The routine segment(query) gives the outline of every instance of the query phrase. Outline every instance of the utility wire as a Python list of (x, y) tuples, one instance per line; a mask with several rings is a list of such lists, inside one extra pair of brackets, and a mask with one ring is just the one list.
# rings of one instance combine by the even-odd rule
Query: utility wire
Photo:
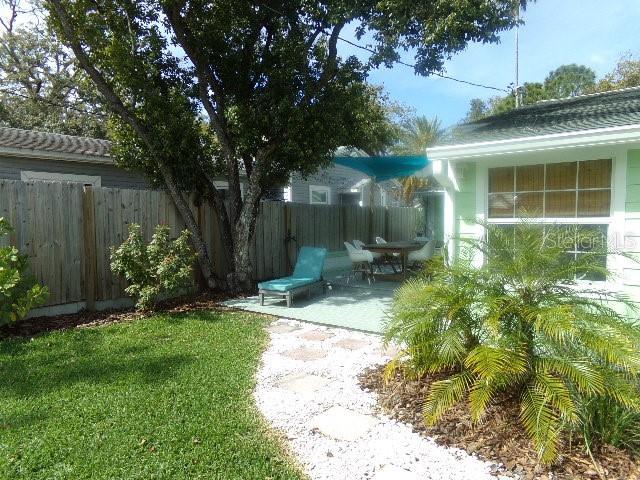
[[(10, 90), (0, 88), (0, 92), (32, 100), (40, 101), (52, 105), (76, 111), (83, 114), (93, 115), (105, 118), (108, 116), (99, 112), (93, 112), (78, 108), (72, 105), (53, 102), (41, 97), (33, 97)], [(443, 79), (450, 80), (455, 82), (492, 90), (497, 91), (510, 93), (510, 90), (489, 85), (483, 84), (461, 79), (437, 72), (431, 71), (428, 75), (433, 75)], [(373, 49), (359, 44), (343, 37), (338, 36), (339, 40), (354, 47), (373, 54), (379, 53)], [(395, 63), (417, 70), (416, 64), (412, 64), (401, 60), (394, 60)], [(259, 4), (279, 15), (285, 17), (284, 13), (270, 6), (260, 2)], [(307, 26), (312, 26), (307, 24)]]
[[(509, 89), (483, 84), (461, 79), (444, 74), (432, 70), (429, 74), (445, 79), (460, 83), (496, 91), (511, 93)], [(337, 36), (339, 40), (352, 46), (373, 54), (379, 53), (372, 49), (340, 36)], [(284, 13), (272, 7), (261, 2), (258, 2), (258, 4), (283, 17), (287, 17)], [(394, 60), (394, 63), (396, 63), (416, 70), (418, 65), (405, 62), (401, 60)], [(307, 26), (312, 27), (312, 25), (306, 24)]]
[[(510, 93), (510, 91), (507, 89), (497, 87), (473, 82), (457, 78), (440, 73), (435, 71), (431, 71), (428, 75), (433, 75), (441, 78), (469, 85), (497, 91)], [(342, 41), (357, 48), (364, 50), (371, 53), (377, 53), (376, 51), (367, 47), (358, 44), (350, 40), (339, 37), (338, 38)], [(401, 60), (395, 60), (394, 63), (395, 63), (415, 69), (417, 64), (412, 64), (405, 62)]]

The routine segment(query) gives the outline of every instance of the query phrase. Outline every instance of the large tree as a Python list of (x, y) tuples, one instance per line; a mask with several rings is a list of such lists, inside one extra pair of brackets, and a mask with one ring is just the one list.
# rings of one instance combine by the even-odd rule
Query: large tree
[(630, 52), (621, 56), (613, 70), (607, 74), (593, 87), (593, 91), (598, 92), (603, 92), (617, 89), (635, 87), (640, 86), (640, 59), (634, 57)]
[(40, 11), (30, 2), (15, 0), (0, 0), (0, 125), (4, 126), (102, 138), (106, 135), (106, 117), (96, 101), (95, 88), (87, 80), (83, 71), (76, 68), (72, 53), (47, 30), (40, 18)]
[[(486, 117), (503, 113), (516, 109), (515, 91), (503, 96), (494, 96), (485, 101), (478, 98), (471, 99), (469, 110), (464, 120), (466, 122), (480, 120)], [(542, 83), (536, 82), (525, 82), (520, 88), (520, 93), (522, 105), (529, 105), (541, 100), (549, 98), (545, 91)]]
[[(543, 83), (537, 82), (525, 82), (520, 88), (521, 101), (522, 105), (530, 105), (542, 100), (555, 99), (579, 95), (590, 91), (594, 88), (596, 75), (594, 71), (586, 66), (574, 64), (568, 64), (559, 67), (548, 74)], [(471, 99), (469, 111), (463, 121), (474, 121), (489, 116), (507, 112), (516, 108), (515, 91), (504, 96), (495, 96), (486, 101), (477, 98)]]
[(556, 70), (551, 71), (545, 79), (543, 86), (545, 94), (548, 98), (555, 98), (555, 99), (575, 96), (583, 94), (593, 89), (595, 84), (596, 74), (592, 69), (583, 65), (573, 64), (559, 66)]
[[(417, 74), (425, 74), (442, 69), (444, 60), (473, 41), (496, 42), (498, 33), (515, 25), (514, 6), (521, 0), (475, 0), (391, 1), (221, 0), (215, 1), (47, 0), (51, 23), (69, 46), (113, 113), (118, 130), (116, 153), (122, 162), (135, 165), (168, 190), (193, 237), (203, 273), (211, 288), (224, 284), (236, 289), (250, 286), (249, 242), (252, 237), (260, 199), (268, 188), (284, 182), (294, 170), (306, 175), (329, 163), (337, 146), (350, 146), (370, 151), (384, 148), (391, 140), (386, 117), (376, 92), (364, 82), (369, 68), (393, 64), (403, 49), (415, 50)], [(216, 279), (196, 222), (186, 202), (185, 194), (195, 190), (210, 198), (219, 215), (231, 271), (227, 279)], [(346, 25), (355, 26), (358, 39), (370, 38), (370, 55), (364, 62), (338, 56), (338, 43)], [(215, 174), (225, 175), (229, 185), (230, 200), (226, 205), (212, 180)], [(243, 198), (240, 186), (243, 177), (248, 184)], [(199, 116), (204, 112), (207, 127), (203, 129)]]

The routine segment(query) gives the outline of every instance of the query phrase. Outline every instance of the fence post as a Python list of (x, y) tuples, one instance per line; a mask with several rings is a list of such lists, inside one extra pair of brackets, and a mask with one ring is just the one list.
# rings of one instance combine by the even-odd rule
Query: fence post
[(389, 208), (387, 207), (383, 207), (384, 209), (384, 213), (383, 217), (384, 221), (384, 229), (383, 227), (384, 233), (384, 238), (388, 240), (390, 240), (389, 232), (390, 234), (389, 225)]
[(86, 185), (83, 188), (83, 198), (82, 202), (83, 214), (83, 232), (84, 246), (85, 268), (85, 290), (84, 294), (86, 301), (86, 309), (90, 311), (95, 310), (96, 292), (97, 261), (96, 248), (96, 230), (95, 221), (94, 194), (92, 186)]
[(348, 207), (347, 205), (340, 205), (340, 231), (339, 235), (340, 237), (339, 242), (341, 247), (344, 241), (348, 241), (346, 237), (347, 237), (347, 213), (346, 211)]
[(283, 210), (284, 230), (284, 236), (283, 241), (284, 245), (283, 249), (284, 253), (284, 270), (285, 275), (289, 275), (292, 270), (290, 256), (290, 235), (292, 235), (291, 228), (291, 222), (290, 213), (287, 202), (280, 202)]

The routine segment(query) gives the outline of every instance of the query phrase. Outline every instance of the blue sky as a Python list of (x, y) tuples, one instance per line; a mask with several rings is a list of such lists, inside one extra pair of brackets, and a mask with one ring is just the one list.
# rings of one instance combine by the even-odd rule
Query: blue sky
[[(520, 30), (520, 81), (542, 81), (549, 72), (560, 65), (570, 63), (584, 64), (594, 69), (599, 77), (610, 71), (622, 53), (629, 52), (640, 55), (640, 36), (638, 30), (640, 23), (640, 0), (539, 0), (530, 4), (522, 16), (525, 24)], [(434, 77), (428, 78), (416, 76), (410, 68), (398, 64), (391, 69), (381, 68), (371, 73), (369, 80), (373, 83), (383, 85), (392, 98), (415, 108), (418, 113), (430, 116), (437, 115), (447, 126), (456, 123), (466, 114), (470, 100), (475, 97), (488, 98), (498, 93)], [(501, 43), (488, 45), (475, 44), (446, 63), (446, 74), (479, 83), (505, 87), (515, 80), (515, 35), (512, 30), (501, 35)], [(341, 41), (341, 54), (352, 54), (355, 49)], [(412, 56), (408, 54), (403, 59), (412, 63)]]

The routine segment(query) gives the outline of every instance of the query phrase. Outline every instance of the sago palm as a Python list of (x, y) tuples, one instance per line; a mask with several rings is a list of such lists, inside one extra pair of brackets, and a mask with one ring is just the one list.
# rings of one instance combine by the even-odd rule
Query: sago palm
[(460, 259), (451, 265), (431, 264), (430, 279), (420, 278), (408, 282), (398, 291), (392, 318), (387, 326), (386, 337), (405, 345), (403, 364), (408, 372), (417, 375), (433, 372), (450, 372), (448, 377), (432, 384), (424, 405), (425, 422), (433, 424), (454, 404), (467, 400), (473, 421), (480, 422), (492, 401), (503, 392), (517, 392), (520, 400), (520, 421), (536, 448), (542, 463), (551, 463), (557, 458), (564, 431), (579, 426), (581, 405), (593, 398), (608, 398), (629, 409), (640, 410), (637, 387), (637, 375), (640, 370), (640, 333), (636, 307), (625, 297), (581, 279), (607, 279), (610, 275), (605, 265), (606, 243), (597, 232), (570, 228), (536, 226), (525, 222), (511, 227), (485, 226), (487, 234), (483, 239), (470, 241)]

